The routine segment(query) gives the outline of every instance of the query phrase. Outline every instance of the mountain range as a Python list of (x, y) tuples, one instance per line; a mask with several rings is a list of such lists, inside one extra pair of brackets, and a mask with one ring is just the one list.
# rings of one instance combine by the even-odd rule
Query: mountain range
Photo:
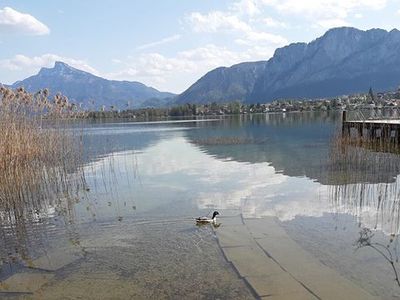
[(395, 29), (389, 32), (381, 29), (373, 29), (364, 31), (348, 27), (330, 29), (324, 35), (309, 43), (295, 43), (276, 50), (272, 58), (267, 61), (243, 63), (227, 68), (217, 68), (206, 74), (184, 92), (175, 99), (176, 103), (195, 102), (199, 103), (214, 102), (226, 102), (236, 100), (249, 103), (262, 102), (269, 102), (275, 99), (288, 98), (309, 98), (328, 97), (367, 91), (371, 87), (375, 90), (388, 90), (395, 89), (400, 83), (400, 31)]
[(62, 62), (55, 62), (54, 68), (42, 68), (39, 73), (24, 80), (18, 81), (11, 85), (12, 88), (23, 87), (30, 92), (35, 92), (41, 89), (48, 88), (51, 93), (61, 93), (67, 96), (72, 101), (83, 104), (87, 108), (93, 108), (98, 109), (103, 105), (107, 107), (113, 106), (123, 109), (131, 107), (140, 107), (147, 104), (144, 102), (156, 99), (160, 101), (165, 101), (164, 99), (173, 98), (175, 94), (165, 92), (161, 92), (154, 88), (145, 85), (139, 82), (109, 80), (96, 76), (92, 74), (72, 67)]
[(188, 103), (202, 103), (239, 101), (247, 103), (266, 102), (284, 98), (292, 99), (330, 97), (367, 91), (371, 87), (375, 90), (383, 91), (396, 89), (400, 83), (400, 31), (396, 30), (388, 31), (380, 29), (373, 29), (365, 31), (349, 27), (342, 27), (329, 30), (322, 36), (308, 43), (294, 43), (276, 50), (273, 56), (268, 61), (246, 62), (229, 67), (219, 67), (207, 73), (180, 95), (160, 91), (138, 82), (108, 80), (74, 68), (62, 62), (56, 62), (53, 68), (42, 68), (38, 74), (12, 84), (12, 88), (23, 86), (29, 91), (33, 92), (48, 87), (53, 94), (59, 92), (88, 107), (94, 101), (96, 109), (103, 105), (108, 107), (112, 105), (122, 109), (128, 107), (164, 106)]

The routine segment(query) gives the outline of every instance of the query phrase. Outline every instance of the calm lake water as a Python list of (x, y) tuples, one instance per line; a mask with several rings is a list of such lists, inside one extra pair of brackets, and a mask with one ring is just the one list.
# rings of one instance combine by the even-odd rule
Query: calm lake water
[[(12, 224), (4, 221), (7, 212), (1, 212), (0, 247), (1, 263), (0, 284), (0, 297), (36, 299), (117, 299), (253, 299), (256, 295), (254, 290), (238, 273), (234, 265), (226, 259), (216, 236), (217, 231), (224, 232), (224, 216), (238, 213), (245, 219), (273, 217), (293, 240), (320, 262), (373, 295), (385, 299), (400, 298), (400, 287), (396, 280), (396, 271), (400, 269), (397, 249), (399, 225), (398, 173), (392, 168), (380, 173), (372, 172), (366, 182), (345, 174), (332, 174), (329, 158), (330, 142), (340, 124), (340, 115), (332, 113), (293, 113), (227, 117), (210, 120), (191, 120), (147, 123), (113, 122), (83, 123), (83, 143), (86, 149), (84, 168), (87, 190), (74, 199), (63, 199), (58, 203), (49, 203), (37, 208), (37, 218), (32, 222), (16, 221)], [(196, 226), (193, 218), (215, 210), (221, 212), (220, 227)], [(359, 245), (360, 232), (371, 228), (373, 247)]]

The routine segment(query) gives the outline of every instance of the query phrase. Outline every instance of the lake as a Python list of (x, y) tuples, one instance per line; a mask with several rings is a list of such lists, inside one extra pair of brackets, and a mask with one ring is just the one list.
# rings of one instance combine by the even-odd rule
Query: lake
[[(16, 218), (12, 223), (5, 217), (11, 212), (0, 212), (1, 274), (0, 297), (30, 299), (183, 299), (342, 299), (341, 295), (348, 295), (348, 299), (395, 299), (400, 297), (398, 250), (399, 210), (398, 168), (374, 169), (369, 168), (347, 172), (335, 169), (336, 163), (331, 161), (331, 141), (340, 127), (340, 113), (309, 113), (265, 114), (145, 123), (116, 121), (78, 123), (69, 130), (82, 132), (82, 142), (85, 150), (84, 159), (85, 189), (73, 198), (66, 197), (55, 203), (48, 203), (37, 207), (37, 218), (29, 221)], [(201, 215), (209, 215), (215, 210), (219, 211), (218, 226), (196, 226), (194, 218)], [(390, 154), (378, 154), (388, 161), (396, 163), (397, 156)]]

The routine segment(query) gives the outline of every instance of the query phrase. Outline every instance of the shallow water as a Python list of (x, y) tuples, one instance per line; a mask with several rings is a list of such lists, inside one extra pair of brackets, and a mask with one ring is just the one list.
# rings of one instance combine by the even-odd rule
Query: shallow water
[[(48, 205), (38, 213), (39, 217), (35, 223), (1, 224), (1, 253), (0, 296), (14, 298), (77, 299), (81, 298), (192, 299), (252, 299), (256, 292), (231, 262), (227, 261), (216, 234), (223, 234), (228, 221), (224, 217), (237, 214), (246, 219), (273, 217), (293, 240), (320, 262), (373, 295), (387, 299), (399, 297), (400, 293), (391, 264), (379, 253), (369, 246), (358, 249), (356, 243), (362, 228), (374, 229), (373, 241), (388, 247), (393, 258), (395, 267), (400, 268), (397, 258), (397, 237), (392, 241), (391, 233), (398, 233), (397, 192), (397, 175), (391, 170), (371, 182), (350, 182), (340, 186), (346, 186), (354, 193), (343, 193), (340, 198), (331, 196), (335, 187), (329, 172), (328, 156), (330, 141), (338, 125), (339, 115), (324, 113), (307, 113), (303, 114), (273, 114), (233, 117), (199, 121), (140, 123), (84, 123), (85, 165), (84, 169), (88, 188), (78, 199), (65, 199), (62, 206)], [(194, 226), (193, 217), (214, 211), (221, 211), (221, 226), (217, 228)], [(377, 207), (377, 198), (386, 200)]]

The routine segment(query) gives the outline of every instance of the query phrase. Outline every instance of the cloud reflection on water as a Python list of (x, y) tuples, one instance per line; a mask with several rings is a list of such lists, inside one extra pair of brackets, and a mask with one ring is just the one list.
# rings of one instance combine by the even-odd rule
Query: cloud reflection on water
[[(298, 216), (321, 217), (326, 213), (343, 213), (357, 216), (360, 223), (364, 226), (374, 229), (381, 229), (387, 233), (397, 232), (398, 224), (392, 212), (395, 208), (394, 203), (389, 201), (378, 209), (377, 200), (384, 191), (392, 191), (388, 199), (397, 197), (393, 183), (365, 184), (356, 183), (351, 185), (347, 185), (347, 189), (354, 191), (351, 197), (346, 197), (343, 193), (342, 198), (334, 200), (331, 196), (331, 186), (323, 185), (306, 177), (292, 177), (276, 172), (275, 168), (266, 162), (252, 163), (239, 162), (232, 160), (220, 159), (208, 154), (201, 148), (187, 141), (185, 137), (181, 136), (166, 140), (162, 140), (140, 153), (113, 154), (113, 159), (116, 166), (125, 165), (134, 159), (140, 181), (135, 181), (132, 191), (134, 195), (125, 195), (139, 200), (137, 206), (145, 205), (147, 210), (179, 201), (187, 202), (194, 201), (199, 209), (211, 209), (211, 208), (240, 210), (245, 217), (253, 217), (274, 216), (283, 221), (290, 221)], [(150, 199), (155, 191), (162, 191), (162, 195), (151, 200), (154, 203), (143, 203), (146, 199)], [(368, 191), (364, 195), (361, 206), (359, 196), (366, 187)], [(133, 172), (133, 168), (126, 168), (125, 172)], [(120, 191), (123, 199), (125, 191)]]

